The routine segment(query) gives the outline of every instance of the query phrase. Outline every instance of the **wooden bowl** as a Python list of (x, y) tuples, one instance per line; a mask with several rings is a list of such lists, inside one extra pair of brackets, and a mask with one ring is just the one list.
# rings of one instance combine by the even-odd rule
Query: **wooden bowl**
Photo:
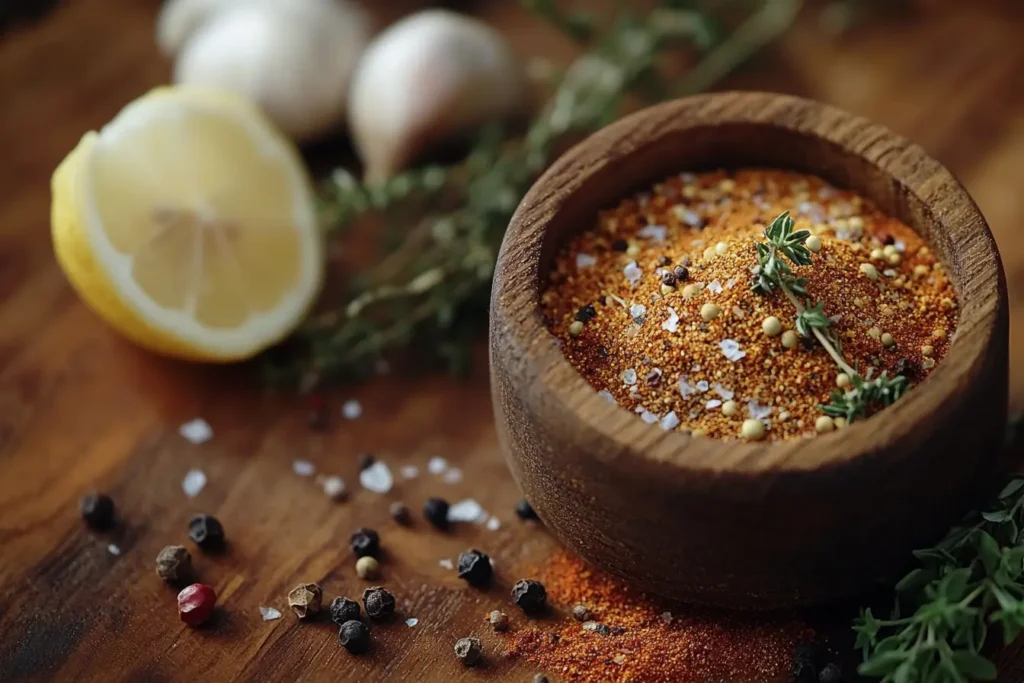
[[(994, 240), (976, 205), (954, 177), (920, 148), (885, 128), (830, 106), (789, 96), (757, 93), (721, 93), (687, 98), (646, 109), (597, 132), (563, 156), (533, 186), (514, 215), (499, 256), (491, 299), (490, 342), (492, 394), (501, 444), (512, 473), (553, 535), (583, 558), (645, 590), (673, 598), (728, 607), (759, 608), (818, 603), (847, 596), (878, 581), (892, 581), (912, 563), (911, 550), (934, 542), (980, 495), (994, 469), (1007, 415), (1008, 367), (1008, 309), (1004, 274)], [(764, 167), (810, 172), (865, 195), (921, 233), (948, 269), (961, 303), (959, 323), (947, 356), (928, 378), (894, 406), (838, 432), (811, 439), (771, 443), (726, 442), (665, 431), (602, 399), (567, 361), (543, 322), (538, 298), (555, 253), (573, 233), (595, 225), (598, 210), (615, 206), (621, 198), (682, 170)]]

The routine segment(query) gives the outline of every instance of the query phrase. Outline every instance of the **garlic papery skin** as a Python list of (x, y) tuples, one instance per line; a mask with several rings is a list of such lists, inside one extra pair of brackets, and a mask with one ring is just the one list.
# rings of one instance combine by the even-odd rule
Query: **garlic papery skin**
[(306, 141), (333, 131), (343, 123), (352, 72), (368, 40), (368, 22), (360, 9), (342, 0), (235, 0), (230, 5), (217, 10), (189, 37), (176, 60), (173, 79), (178, 83), (220, 88), (237, 93), (255, 102), (286, 134), (299, 141)]
[(156, 41), (161, 53), (170, 58), (175, 57), (187, 41), (205, 21), (220, 9), (246, 0), (168, 0), (163, 6), (157, 18), (156, 31)]
[(506, 118), (518, 111), (525, 101), (526, 85), (522, 65), (501, 35), (484, 23), (450, 11), (433, 9), (417, 12), (397, 22), (379, 35), (369, 46), (358, 64), (349, 97), (348, 119), (354, 142), (364, 164), (367, 181), (380, 181), (400, 171), (426, 149), (477, 128), (487, 122)]

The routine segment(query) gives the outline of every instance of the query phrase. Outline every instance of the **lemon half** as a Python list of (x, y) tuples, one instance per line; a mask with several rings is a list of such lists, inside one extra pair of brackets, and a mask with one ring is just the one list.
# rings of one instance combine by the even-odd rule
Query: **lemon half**
[(57, 259), (78, 294), (113, 327), (139, 344), (165, 354), (194, 360), (225, 361), (245, 359), (280, 340), (299, 324), (314, 300), (323, 279), (323, 243), (316, 216), (312, 187), (297, 151), (253, 105), (232, 95), (211, 90), (176, 87), (156, 90), (129, 104), (101, 131), (87, 133), (53, 175), (52, 231)]

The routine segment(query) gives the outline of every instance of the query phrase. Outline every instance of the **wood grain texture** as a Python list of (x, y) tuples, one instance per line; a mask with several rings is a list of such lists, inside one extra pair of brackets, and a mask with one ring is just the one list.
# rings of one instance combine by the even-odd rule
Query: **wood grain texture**
[[(973, 448), (994, 456), (1003, 437), (1006, 406), (1008, 319), (1005, 281), (995, 243), (978, 209), (957, 181), (918, 146), (884, 128), (830, 106), (788, 96), (754, 93), (717, 93), (658, 105), (626, 117), (577, 145), (554, 164), (528, 192), (512, 220), (496, 268), (490, 317), (492, 385), (498, 431), (514, 476), (556, 537), (594, 564), (659, 594), (726, 607), (773, 607), (830, 601), (856, 593), (880, 580), (891, 580), (906, 570), (909, 552), (932, 541), (977, 501), (995, 466), (995, 457), (964, 457)], [(771, 443), (723, 442), (662, 430), (603, 400), (567, 361), (544, 323), (538, 302), (555, 250), (619, 199), (675, 172), (716, 168), (781, 168), (813, 173), (870, 198), (923, 235), (947, 266), (963, 306), (952, 346), (938, 369), (893, 407), (841, 431), (813, 439)]]
[[(481, 627), (481, 614), (495, 606), (507, 607), (504, 585), (485, 594), (467, 589), (437, 562), (472, 544), (492, 553), (503, 585), (555, 547), (542, 531), (514, 521), (509, 508), (520, 495), (498, 452), (484, 372), (464, 382), (438, 376), (396, 377), (335, 391), (332, 407), (353, 396), (363, 400), (364, 417), (321, 434), (308, 433), (300, 400), (261, 395), (243, 371), (211, 371), (152, 358), (118, 339), (77, 301), (54, 264), (48, 230), (49, 174), (86, 129), (100, 126), (132, 98), (167, 79), (170, 70), (151, 43), (156, 0), (77, 0), (64, 2), (45, 23), (0, 38), (0, 680), (7, 681), (306, 681), (530, 681), (534, 666), (495, 655), (499, 643)], [(1020, 21), (957, 2), (957, 10), (878, 23), (838, 41), (820, 34), (810, 16), (784, 42), (730, 82), (735, 87), (771, 88), (833, 102), (911, 136), (958, 175), (981, 206), (1004, 256), (1013, 311), (1011, 341), (1013, 388), (1019, 406), (1024, 393), (1024, 245), (1019, 222), (1024, 212), (1024, 101), (1019, 87), (1024, 68)], [(260, 621), (260, 604), (285, 609), (284, 594), (298, 582), (323, 578), (326, 596), (360, 591), (345, 544), (351, 530), (364, 523), (379, 529), (388, 554), (382, 582), (395, 590), (402, 611), (421, 619), (413, 630), (400, 621), (374, 631), (379, 648), (362, 659), (349, 658), (336, 644), (334, 630), (325, 624), (301, 625), (287, 613), (277, 623)], [(221, 592), (222, 614), (210, 629), (192, 632), (177, 622), (173, 593), (153, 575), (152, 561), (163, 544), (185, 542), (185, 523), (196, 512), (214, 513), (224, 522), (232, 546), (225, 556), (195, 557), (201, 575)], [(458, 527), (450, 534), (393, 528), (386, 513), (390, 498), (416, 505), (437, 493), (454, 500), (473, 495), (504, 521), (500, 532)], [(464, 482), (452, 486), (423, 475), (384, 497), (357, 490), (356, 454), (375, 450), (394, 467), (442, 454), (467, 473)], [(569, 56), (571, 44), (523, 15), (512, 1), (490, 0), (474, 6), (527, 54)], [(108, 536), (85, 532), (77, 516), (76, 499), (94, 486), (115, 496), (122, 525)], [(341, 474), (356, 492), (348, 502), (334, 505), (289, 467), (296, 456), (313, 461), (321, 472)], [(455, 638), (471, 633), (481, 634), (489, 655), (486, 669), (465, 671), (450, 654)], [(177, 437), (177, 425), (198, 414), (216, 429), (213, 442), (196, 448)], [(189, 467), (203, 467), (211, 481), (197, 500), (185, 499), (179, 483)], [(999, 659), (1007, 683), (1024, 679), (1024, 653), (1013, 649)], [(109, 541), (121, 545), (120, 558), (105, 551)], [(828, 616), (843, 628), (848, 612)], [(311, 151), (323, 160), (331, 146)]]

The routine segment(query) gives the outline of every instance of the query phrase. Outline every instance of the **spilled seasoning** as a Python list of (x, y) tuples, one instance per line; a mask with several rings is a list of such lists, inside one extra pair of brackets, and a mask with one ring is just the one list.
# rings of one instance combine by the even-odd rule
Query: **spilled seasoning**
[[(547, 620), (532, 620), (506, 634), (508, 655), (525, 658), (559, 680), (570, 682), (693, 682), (766, 683), (789, 681), (793, 670), (793, 652), (798, 642), (809, 640), (814, 634), (797, 619), (759, 614), (739, 614), (688, 607), (679, 607), (653, 599), (602, 573), (562, 550), (557, 552), (538, 573), (552, 604), (567, 615)], [(566, 614), (578, 603), (591, 611), (590, 621), (581, 623)]]

